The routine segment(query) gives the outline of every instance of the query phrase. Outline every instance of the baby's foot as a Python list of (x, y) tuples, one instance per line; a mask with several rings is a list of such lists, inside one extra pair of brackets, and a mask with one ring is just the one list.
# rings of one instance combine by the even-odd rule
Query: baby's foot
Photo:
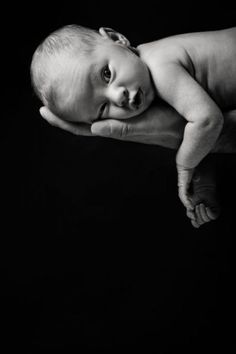
[(216, 190), (215, 184), (202, 185), (197, 181), (193, 181), (193, 192), (191, 196), (191, 199), (194, 206), (194, 210), (187, 210), (187, 215), (191, 220), (192, 225), (196, 228), (198, 228), (202, 225), (213, 220), (215, 220), (219, 217), (220, 213), (220, 207)]

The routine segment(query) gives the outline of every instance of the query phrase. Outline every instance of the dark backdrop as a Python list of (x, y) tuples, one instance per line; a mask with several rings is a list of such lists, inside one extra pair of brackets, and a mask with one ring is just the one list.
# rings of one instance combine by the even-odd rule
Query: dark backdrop
[(158, 353), (195, 352), (213, 352), (218, 348), (225, 352), (232, 342), (234, 328), (230, 325), (234, 312), (234, 248), (233, 237), (235, 233), (235, 156), (217, 156), (219, 192), (223, 209), (220, 219), (197, 230), (193, 229), (177, 196), (174, 152), (165, 148), (99, 138), (76, 137), (50, 126), (39, 117), (39, 103), (34, 96), (30, 85), (29, 68), (32, 54), (39, 42), (51, 31), (65, 24), (76, 23), (95, 28), (102, 26), (111, 27), (125, 34), (134, 45), (178, 33), (226, 28), (235, 25), (235, 10), (225, 2), (213, 6), (197, 3), (193, 5), (150, 2), (140, 3), (79, 2), (56, 4), (31, 2), (27, 5), (10, 6), (1, 12), (6, 21), (2, 34), (2, 89), (1, 199), (2, 203), (1, 240), (1, 299), (2, 343), (6, 343), (11, 353), (12, 345), (31, 353), (60, 349), (64, 352), (123, 352), (124, 348)]

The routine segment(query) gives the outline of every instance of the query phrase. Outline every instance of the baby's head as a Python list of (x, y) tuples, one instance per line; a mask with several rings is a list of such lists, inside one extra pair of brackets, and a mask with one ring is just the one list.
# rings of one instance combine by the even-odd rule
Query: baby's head
[(140, 114), (150, 105), (154, 97), (154, 92), (148, 68), (138, 55), (135, 49), (131, 47), (129, 41), (122, 35), (108, 28), (101, 28), (97, 31), (76, 25), (69, 25), (52, 32), (38, 47), (33, 56), (31, 66), (31, 79), (35, 91), (42, 103), (61, 119), (74, 122), (91, 123), (99, 119), (111, 118), (124, 119)]

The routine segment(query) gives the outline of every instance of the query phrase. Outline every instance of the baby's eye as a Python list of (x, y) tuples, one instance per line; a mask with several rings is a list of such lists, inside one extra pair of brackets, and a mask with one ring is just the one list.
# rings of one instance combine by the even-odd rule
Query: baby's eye
[(103, 68), (102, 72), (102, 76), (103, 80), (107, 83), (109, 83), (109, 82), (111, 78), (111, 72), (108, 65), (107, 65)]

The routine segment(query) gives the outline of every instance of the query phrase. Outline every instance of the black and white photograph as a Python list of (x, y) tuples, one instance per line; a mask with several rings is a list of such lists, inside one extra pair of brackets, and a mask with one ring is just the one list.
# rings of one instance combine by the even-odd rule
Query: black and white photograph
[(1, 331), (0, 340), (2, 353), (21, 351), (25, 353), (114, 353), (135, 352), (167, 354), (229, 353), (234, 345), (235, 329), (235, 281), (236, 189), (236, 25), (234, 5), (226, 2), (211, 4), (175, 2), (78, 2), (7, 4), (3, 10), (2, 67), (3, 86), (1, 144)]

